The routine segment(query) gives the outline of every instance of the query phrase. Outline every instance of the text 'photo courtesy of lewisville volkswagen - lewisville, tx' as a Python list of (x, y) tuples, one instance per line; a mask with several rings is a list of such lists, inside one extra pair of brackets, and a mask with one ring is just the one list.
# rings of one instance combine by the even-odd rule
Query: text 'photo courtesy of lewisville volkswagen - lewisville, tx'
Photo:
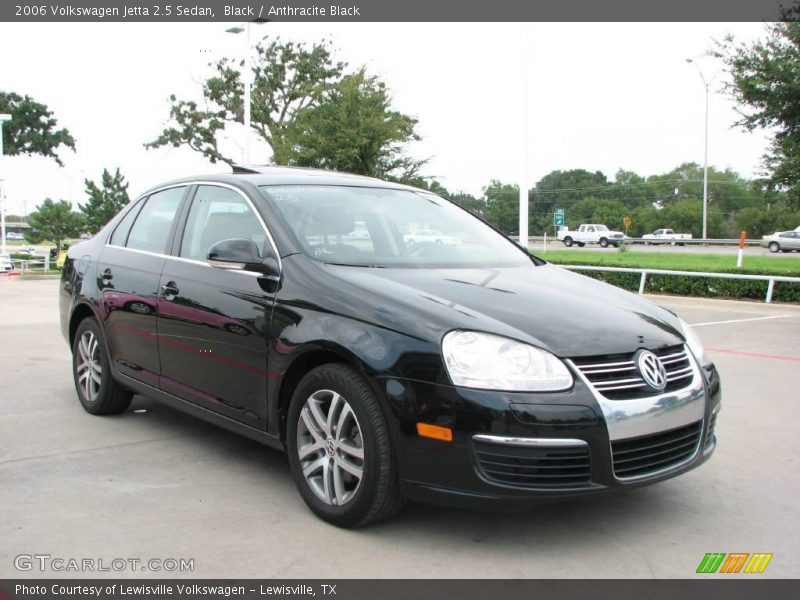
[(0, 4), (0, 398), (0, 600), (262, 597), (419, 598), (649, 597), (796, 598), (800, 591), (796, 421), (800, 416), (800, 7), (774, 0), (630, 5), (622, 0), (523, 3), (375, 2), (350, 4), (229, 2), (98, 4), (89, 0), (53, 0), (52, 5)]

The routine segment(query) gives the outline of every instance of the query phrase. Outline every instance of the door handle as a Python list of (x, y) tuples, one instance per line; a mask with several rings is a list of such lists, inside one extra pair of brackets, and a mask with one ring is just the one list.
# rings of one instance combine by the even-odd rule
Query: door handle
[(174, 281), (169, 282), (161, 286), (161, 290), (166, 300), (170, 301), (174, 299), (179, 293), (179, 289)]

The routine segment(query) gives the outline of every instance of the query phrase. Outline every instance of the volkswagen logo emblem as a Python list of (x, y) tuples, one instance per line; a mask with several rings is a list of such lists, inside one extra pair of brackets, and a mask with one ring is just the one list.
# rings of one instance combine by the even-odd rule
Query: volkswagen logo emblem
[(657, 391), (663, 391), (667, 383), (667, 376), (665, 368), (662, 362), (656, 355), (649, 351), (644, 350), (639, 353), (637, 360), (637, 367), (642, 378), (650, 387)]

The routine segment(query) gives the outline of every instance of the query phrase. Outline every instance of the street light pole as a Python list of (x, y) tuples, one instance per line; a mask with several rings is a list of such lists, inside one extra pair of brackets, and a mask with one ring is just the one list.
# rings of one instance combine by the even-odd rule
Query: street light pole
[[(6, 254), (6, 233), (5, 210), (5, 198), (4, 181), (2, 177), (3, 173), (0, 171), (0, 245), (2, 254)], [(0, 169), (2, 169), (3, 157), (3, 124), (12, 118), (10, 114), (0, 114)]]
[(689, 58), (686, 63), (693, 63), (697, 69), (703, 83), (705, 94), (705, 109), (704, 142), (704, 165), (703, 188), (703, 203), (702, 226), (702, 235), (703, 239), (708, 239), (707, 232), (708, 189), (708, 138), (709, 116), (709, 95), (710, 87), (716, 75), (708, 82), (699, 66), (693, 59)]
[(529, 232), (528, 228), (529, 216), (528, 177), (529, 143), (528, 137), (529, 117), (529, 75), (530, 63), (529, 59), (530, 43), (527, 24), (522, 24), (525, 28), (524, 41), (524, 66), (522, 104), (522, 122), (522, 161), (519, 188), (519, 206), (518, 241), (522, 248), (528, 251)]
[(246, 22), (243, 27), (239, 26), (231, 27), (225, 31), (234, 34), (245, 33), (246, 43), (246, 48), (244, 56), (242, 79), (244, 88), (243, 115), (243, 125), (244, 129), (243, 146), (243, 161), (245, 165), (250, 164), (250, 145), (251, 111), (252, 65), (251, 58), (251, 22)]

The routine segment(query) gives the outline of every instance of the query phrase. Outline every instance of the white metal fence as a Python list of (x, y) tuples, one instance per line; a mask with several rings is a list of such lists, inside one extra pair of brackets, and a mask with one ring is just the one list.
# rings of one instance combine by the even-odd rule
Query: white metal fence
[(648, 275), (685, 276), (703, 278), (730, 279), (764, 281), (768, 282), (765, 299), (765, 303), (771, 303), (773, 295), (775, 282), (784, 282), (800, 284), (800, 277), (796, 277), (769, 275), (753, 275), (729, 273), (686, 271), (678, 271), (658, 269), (648, 269), (617, 267), (574, 265), (557, 265), (574, 271), (589, 271), (635, 273), (640, 274), (639, 295), (644, 293)]

